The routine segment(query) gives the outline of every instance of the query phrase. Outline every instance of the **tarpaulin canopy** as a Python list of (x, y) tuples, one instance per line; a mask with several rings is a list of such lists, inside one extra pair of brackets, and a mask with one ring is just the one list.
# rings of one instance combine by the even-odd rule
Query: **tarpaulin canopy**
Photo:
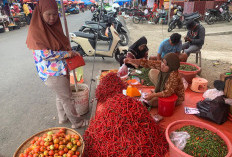
[(124, 2), (130, 2), (132, 0), (116, 0), (115, 3)]
[(89, 5), (93, 3), (88, 0), (81, 0), (83, 1), (85, 5)]

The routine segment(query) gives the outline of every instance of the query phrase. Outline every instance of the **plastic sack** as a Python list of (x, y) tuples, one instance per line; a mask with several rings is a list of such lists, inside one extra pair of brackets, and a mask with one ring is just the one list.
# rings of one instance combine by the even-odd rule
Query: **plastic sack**
[(215, 100), (210, 100), (206, 99), (197, 103), (197, 107), (200, 112), (201, 113), (197, 114), (196, 115), (200, 117), (214, 122), (218, 124), (222, 124), (223, 123), (227, 120), (229, 109), (229, 105), (225, 103), (223, 96), (220, 96), (214, 99)]
[(209, 89), (204, 92), (203, 97), (203, 98), (211, 100), (215, 99), (216, 97), (224, 95), (224, 92), (222, 91), (220, 91), (215, 88), (213, 89)]
[(187, 132), (172, 132), (170, 136), (170, 138), (173, 143), (178, 149), (183, 150), (185, 148), (187, 141), (188, 138), (189, 140), (190, 136)]
[(185, 91), (188, 87), (188, 83), (182, 76), (182, 80), (184, 87)]
[(128, 75), (128, 68), (124, 63), (119, 69), (117, 73), (118, 78), (119, 77), (123, 77), (127, 75)]

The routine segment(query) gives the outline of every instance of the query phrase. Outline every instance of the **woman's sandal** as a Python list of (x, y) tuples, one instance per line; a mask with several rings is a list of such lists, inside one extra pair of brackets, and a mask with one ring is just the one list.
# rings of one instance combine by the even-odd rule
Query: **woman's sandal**
[(78, 123), (78, 125), (77, 126), (73, 125), (72, 124), (71, 128), (76, 129), (84, 127), (89, 125), (89, 120), (84, 119), (82, 122)]
[(59, 124), (63, 124), (67, 122), (69, 120), (67, 119), (65, 120), (59, 121)]

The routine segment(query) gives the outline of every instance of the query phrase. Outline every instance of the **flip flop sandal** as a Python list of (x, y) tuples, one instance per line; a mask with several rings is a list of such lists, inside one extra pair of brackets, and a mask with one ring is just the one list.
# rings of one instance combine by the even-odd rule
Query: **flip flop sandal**
[(76, 129), (84, 127), (89, 125), (89, 120), (84, 119), (81, 125), (79, 126), (72, 125), (71, 128)]

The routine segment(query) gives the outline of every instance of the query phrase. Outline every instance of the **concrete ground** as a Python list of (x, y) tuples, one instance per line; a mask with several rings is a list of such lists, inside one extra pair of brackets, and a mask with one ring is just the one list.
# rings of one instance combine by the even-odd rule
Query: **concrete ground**
[[(53, 127), (71, 127), (70, 122), (60, 125), (58, 124), (57, 113), (55, 103), (55, 95), (52, 91), (48, 89), (38, 76), (36, 70), (33, 58), (32, 53), (26, 46), (26, 41), (28, 26), (17, 30), (0, 34), (0, 65), (1, 69), (0, 78), (0, 141), (0, 157), (12, 157), (17, 148), (27, 139), (33, 135), (43, 130)], [(101, 58), (96, 58), (93, 66), (93, 57), (86, 57), (85, 60), (86, 64), (84, 67), (84, 81), (91, 89), (91, 96), (90, 100), (94, 98), (96, 85), (96, 81), (91, 84), (92, 70), (94, 66), (93, 75), (93, 79), (96, 79), (96, 76), (99, 75), (99, 71), (103, 69), (117, 69), (119, 65), (114, 58), (105, 58), (105, 61)], [(75, 15), (67, 16), (67, 19), (70, 32), (77, 31), (84, 23), (84, 21), (91, 19), (92, 13), (89, 11)], [(82, 136), (86, 128), (82, 128), (80, 129), (76, 129)], [(84, 117), (89, 118), (91, 114), (92, 103), (90, 103), (90, 112)]]

